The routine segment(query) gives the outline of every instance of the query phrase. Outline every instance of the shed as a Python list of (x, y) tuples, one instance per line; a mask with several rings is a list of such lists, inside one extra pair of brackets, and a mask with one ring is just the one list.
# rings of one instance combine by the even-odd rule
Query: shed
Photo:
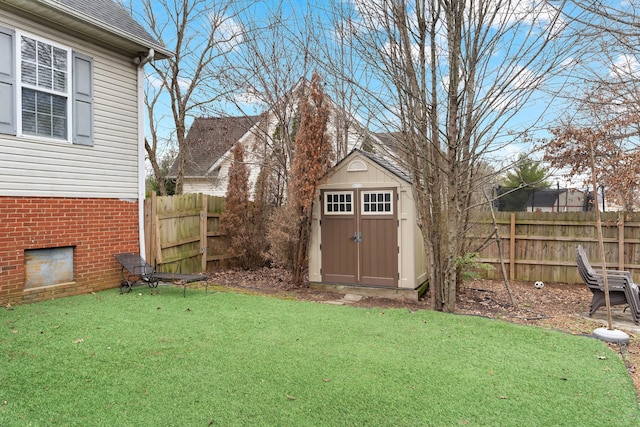
[(318, 198), (314, 204), (312, 222), (312, 233), (309, 255), (309, 281), (312, 288), (363, 295), (416, 300), (425, 291), (427, 279), (424, 245), (417, 223), (417, 214), (409, 176), (384, 158), (356, 148), (334, 167), (318, 192)]

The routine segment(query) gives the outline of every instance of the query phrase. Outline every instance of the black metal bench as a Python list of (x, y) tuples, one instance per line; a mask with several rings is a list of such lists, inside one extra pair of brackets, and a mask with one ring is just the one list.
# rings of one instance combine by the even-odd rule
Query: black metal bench
[[(121, 253), (113, 256), (122, 266), (121, 270), (122, 280), (120, 286), (120, 293), (130, 292), (132, 287), (139, 284), (146, 284), (152, 288), (157, 288), (160, 282), (166, 282), (183, 286), (183, 297), (186, 297), (186, 286), (191, 283), (204, 281), (206, 290), (208, 293), (208, 276), (204, 274), (188, 274), (161, 272), (157, 271), (155, 267), (150, 265), (139, 255), (135, 253)], [(125, 269), (129, 274), (125, 276)]]
[[(626, 271), (606, 269), (609, 292), (610, 305), (628, 305), (630, 311), (635, 324), (640, 324), (640, 292), (637, 284), (634, 283), (631, 274)], [(589, 262), (583, 247), (580, 244), (577, 249), (577, 264), (579, 273), (581, 277), (593, 294), (589, 315), (592, 316), (595, 311), (606, 304), (605, 299), (603, 274), (601, 270), (594, 269)]]

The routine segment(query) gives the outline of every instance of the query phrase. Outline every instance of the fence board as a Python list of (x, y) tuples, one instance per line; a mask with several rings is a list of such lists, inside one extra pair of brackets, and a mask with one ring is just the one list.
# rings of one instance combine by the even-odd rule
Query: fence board
[(189, 273), (205, 271), (209, 268), (227, 260), (228, 239), (219, 230), (219, 220), (220, 214), (224, 209), (224, 198), (207, 196), (202, 194), (189, 194), (159, 197), (153, 192), (150, 198), (145, 201), (145, 237), (147, 244), (147, 261), (155, 263), (159, 271)]
[(220, 216), (225, 208), (225, 199), (220, 197), (209, 197), (207, 207), (207, 260), (209, 268), (224, 266), (232, 258), (228, 255), (229, 243), (229, 237), (222, 232), (220, 226)]
[[(591, 262), (595, 265), (599, 265), (601, 260), (598, 249), (595, 221), (595, 213), (587, 212), (547, 213), (533, 212), (497, 212), (496, 217), (497, 226), (507, 258), (503, 261), (509, 265), (510, 280), (560, 282), (577, 283), (581, 282), (576, 266), (576, 249), (579, 244), (584, 247)], [(602, 216), (605, 253), (608, 268), (626, 270), (630, 271), (634, 277), (640, 279), (640, 214), (605, 212)], [(487, 278), (502, 279), (499, 256), (496, 243), (492, 243), (479, 252), (479, 261), (493, 265), (494, 270), (485, 274)], [(480, 216), (472, 234), (472, 239), (481, 242), (493, 231), (493, 222), (489, 214)]]

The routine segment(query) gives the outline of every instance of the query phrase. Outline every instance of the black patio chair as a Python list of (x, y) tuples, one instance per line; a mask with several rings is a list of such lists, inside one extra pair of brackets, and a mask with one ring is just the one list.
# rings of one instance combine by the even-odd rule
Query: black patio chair
[[(120, 286), (120, 293), (130, 292), (132, 287), (138, 284), (146, 284), (152, 288), (156, 288), (160, 282), (166, 282), (183, 286), (183, 297), (186, 297), (186, 286), (191, 283), (204, 281), (206, 292), (208, 292), (208, 276), (204, 274), (190, 274), (159, 272), (156, 268), (148, 263), (139, 255), (135, 253), (121, 253), (113, 256), (122, 266), (121, 270), (122, 280)], [(125, 276), (125, 269), (129, 274)]]
[[(640, 291), (638, 285), (634, 283), (632, 276), (628, 271), (615, 270), (606, 269), (609, 292), (610, 305), (618, 305), (627, 304), (635, 324), (640, 324)], [(581, 277), (593, 294), (589, 315), (593, 315), (597, 309), (605, 305), (604, 283), (603, 274), (601, 270), (594, 269), (589, 262), (583, 247), (580, 244), (577, 249), (577, 264), (579, 273)]]

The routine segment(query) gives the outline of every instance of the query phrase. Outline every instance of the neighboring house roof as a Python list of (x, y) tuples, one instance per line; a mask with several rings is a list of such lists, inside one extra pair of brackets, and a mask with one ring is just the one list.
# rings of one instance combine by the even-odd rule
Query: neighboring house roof
[(118, 4), (113, 0), (0, 0), (0, 5), (6, 5), (13, 8), (18, 12), (27, 13), (53, 25), (65, 27), (83, 36), (92, 38), (99, 42), (125, 51), (132, 54), (147, 54), (141, 49), (154, 49), (156, 59), (163, 59), (173, 56), (172, 52), (166, 49), (135, 20), (124, 7)]
[(402, 132), (385, 132), (383, 133), (376, 133), (375, 136), (383, 143), (385, 147), (392, 152), (396, 152), (399, 144), (398, 142), (402, 136)]
[(404, 146), (405, 142), (405, 135), (401, 131), (377, 133), (375, 135), (380, 142), (379, 150), (375, 152), (380, 152), (381, 156), (396, 164), (406, 161), (407, 148)]
[[(212, 166), (244, 135), (260, 120), (261, 116), (245, 116), (241, 117), (232, 117), (196, 118), (189, 129), (185, 142), (186, 148), (187, 146), (184, 177), (204, 177), (210, 175)], [(171, 167), (168, 177), (175, 178), (177, 174), (177, 166), (175, 162)]]
[[(232, 158), (230, 151), (235, 143), (243, 140), (244, 136), (252, 132), (253, 127), (258, 125), (261, 120), (274, 120), (274, 116), (271, 112), (288, 104), (295, 101), (305, 86), (310, 84), (307, 79), (301, 78), (291, 90), (277, 101), (274, 106), (260, 116), (253, 116), (217, 118), (200, 118), (195, 120), (188, 132), (186, 139), (186, 152), (184, 178), (196, 179), (209, 178), (218, 178), (218, 168), (223, 160)], [(380, 139), (355, 120), (327, 96), (325, 99), (329, 108), (337, 114), (342, 112), (341, 116), (349, 120), (349, 125), (353, 127), (361, 138), (350, 146), (365, 147), (375, 150), (381, 143)], [(169, 178), (177, 178), (177, 163), (173, 162), (168, 175)], [(268, 128), (269, 123), (261, 123), (260, 127)], [(399, 174), (401, 178), (406, 179), (406, 175)], [(340, 159), (344, 157), (346, 153), (339, 155)], [(395, 169), (396, 174), (401, 173)]]

